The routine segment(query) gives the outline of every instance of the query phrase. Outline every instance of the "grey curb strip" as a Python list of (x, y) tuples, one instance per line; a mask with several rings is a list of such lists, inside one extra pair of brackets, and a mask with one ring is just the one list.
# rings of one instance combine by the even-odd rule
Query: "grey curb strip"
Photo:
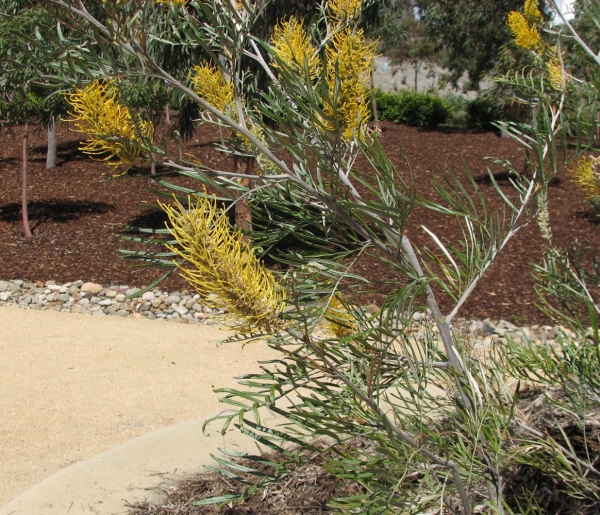
[[(157, 488), (172, 488), (175, 481), (191, 474), (203, 471), (203, 465), (212, 462), (211, 454), (217, 454), (220, 447), (240, 451), (257, 452), (256, 442), (235, 429), (229, 430), (225, 437), (221, 435), (218, 421), (208, 427), (209, 435), (205, 436), (202, 431), (203, 423), (213, 415), (162, 428), (135, 438), (86, 460), (71, 465), (40, 482), (0, 509), (0, 515), (77, 515), (81, 514), (114, 515), (127, 513), (125, 501), (133, 503), (145, 500), (156, 503), (161, 501), (163, 494)], [(274, 417), (265, 413), (265, 419), (275, 421)]]

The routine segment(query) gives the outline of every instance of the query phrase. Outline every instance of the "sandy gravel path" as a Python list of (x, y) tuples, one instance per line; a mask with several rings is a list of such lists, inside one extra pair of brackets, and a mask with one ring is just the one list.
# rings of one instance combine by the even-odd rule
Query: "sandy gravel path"
[(46, 477), (71, 464), (88, 458), (130, 439), (163, 427), (215, 413), (222, 408), (211, 386), (234, 386), (234, 376), (258, 370), (257, 360), (269, 359), (274, 354), (263, 344), (217, 346), (215, 342), (230, 334), (215, 327), (165, 323), (130, 318), (100, 317), (44, 311), (32, 311), (15, 308), (0, 308), (0, 414), (0, 507)]

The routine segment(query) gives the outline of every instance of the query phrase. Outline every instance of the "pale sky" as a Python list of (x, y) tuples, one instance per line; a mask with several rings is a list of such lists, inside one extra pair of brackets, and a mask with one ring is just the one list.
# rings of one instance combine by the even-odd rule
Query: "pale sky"
[[(567, 14), (571, 11), (571, 7), (574, 2), (573, 0), (556, 0), (556, 2), (558, 6), (562, 13), (566, 15), (565, 18), (570, 19), (574, 16), (571, 14)], [(555, 16), (556, 19), (559, 16)]]

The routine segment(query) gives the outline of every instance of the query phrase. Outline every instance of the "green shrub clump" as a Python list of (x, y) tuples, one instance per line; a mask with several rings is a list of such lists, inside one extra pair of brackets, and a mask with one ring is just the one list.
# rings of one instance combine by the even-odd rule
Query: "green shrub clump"
[(445, 123), (451, 111), (441, 98), (437, 96), (405, 90), (400, 93), (390, 93), (376, 90), (376, 101), (380, 120), (419, 127), (434, 126)]

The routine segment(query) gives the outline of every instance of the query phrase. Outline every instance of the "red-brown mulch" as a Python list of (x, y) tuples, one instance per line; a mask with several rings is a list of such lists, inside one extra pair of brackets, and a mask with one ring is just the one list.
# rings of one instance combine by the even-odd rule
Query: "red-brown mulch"
[[(0, 279), (18, 278), (30, 281), (54, 280), (62, 283), (81, 279), (106, 284), (124, 284), (143, 287), (161, 275), (162, 271), (150, 268), (133, 268), (132, 263), (119, 257), (118, 249), (137, 248), (122, 239), (125, 225), (142, 225), (156, 221), (156, 212), (145, 206), (156, 203), (156, 195), (146, 190), (153, 182), (146, 177), (128, 177), (110, 181), (107, 165), (90, 159), (79, 151), (78, 134), (71, 132), (64, 123), (59, 129), (58, 167), (50, 170), (45, 169), (45, 133), (30, 136), (29, 209), (33, 235), (31, 240), (25, 239), (20, 219), (21, 161), (22, 128), (14, 128), (14, 136), (5, 131), (0, 132)], [(417, 190), (426, 197), (434, 194), (431, 182), (433, 175), (448, 167), (463, 177), (463, 166), (468, 166), (492, 209), (501, 205), (487, 177), (486, 168), (493, 165), (483, 159), (489, 156), (511, 160), (519, 171), (524, 168), (524, 156), (518, 144), (491, 132), (476, 133), (445, 129), (427, 130), (384, 123), (381, 141), (388, 155), (408, 179), (405, 154), (412, 168)], [(543, 255), (538, 226), (532, 223), (515, 237), (478, 286), (459, 314), (467, 318), (517, 319), (521, 323), (547, 322), (533, 304), (535, 300), (530, 262), (540, 263)], [(550, 187), (550, 215), (555, 246), (565, 247), (574, 239), (587, 240), (597, 249), (600, 243), (600, 234), (592, 208), (584, 202), (584, 196), (563, 169)], [(406, 232), (416, 245), (433, 243), (420, 226), (425, 226), (442, 238), (455, 241), (463, 237), (454, 220), (419, 210), (412, 215)], [(226, 170), (232, 168), (231, 158), (215, 150), (211, 144), (217, 134), (212, 128), (201, 127), (184, 147), (185, 151), (208, 163)], [(375, 259), (365, 256), (356, 266), (356, 271), (376, 280), (393, 276), (388, 267)], [(163, 285), (166, 290), (186, 289), (184, 280), (172, 274)], [(508, 176), (498, 167), (492, 167), (499, 184), (508, 186)], [(451, 301), (440, 296), (440, 303), (446, 312), (451, 306)], [(367, 301), (381, 302), (383, 295), (372, 295)], [(180, 181), (189, 183), (189, 179), (170, 177), (173, 182)]]

